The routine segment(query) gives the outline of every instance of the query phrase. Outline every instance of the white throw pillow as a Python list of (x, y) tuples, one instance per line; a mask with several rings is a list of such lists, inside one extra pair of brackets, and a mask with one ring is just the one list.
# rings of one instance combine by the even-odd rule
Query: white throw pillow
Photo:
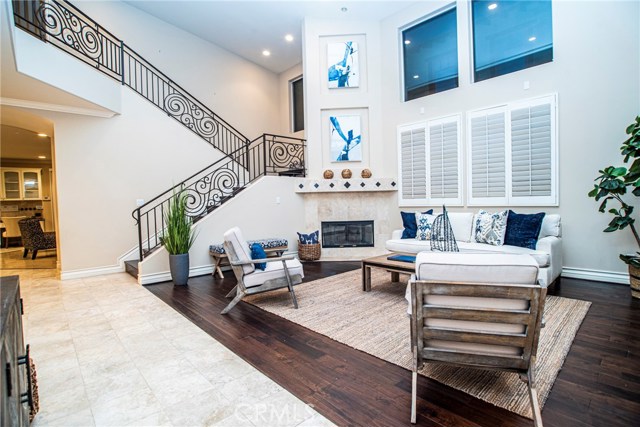
[(416, 240), (429, 240), (431, 236), (433, 222), (434, 222), (436, 217), (435, 215), (427, 214), (416, 213), (416, 223), (417, 225)]
[(499, 246), (503, 245), (506, 231), (508, 212), (508, 210), (503, 211), (492, 214), (482, 210), (476, 214), (474, 224), (474, 233), (476, 242)]

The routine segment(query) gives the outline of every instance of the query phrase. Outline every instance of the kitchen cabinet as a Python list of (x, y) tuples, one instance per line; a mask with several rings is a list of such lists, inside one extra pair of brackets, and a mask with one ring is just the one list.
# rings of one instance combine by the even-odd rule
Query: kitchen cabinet
[(2, 200), (42, 200), (42, 188), (41, 169), (25, 168), (2, 168), (0, 174), (1, 182)]
[(0, 421), (2, 426), (29, 426), (29, 405), (31, 405), (31, 390), (28, 371), (29, 357), (25, 350), (22, 326), (22, 302), (20, 297), (19, 276), (0, 277), (0, 388)]

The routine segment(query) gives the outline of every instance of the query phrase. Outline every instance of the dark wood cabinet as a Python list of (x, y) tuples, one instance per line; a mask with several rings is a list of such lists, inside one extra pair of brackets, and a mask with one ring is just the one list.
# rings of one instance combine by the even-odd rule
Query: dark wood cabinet
[(20, 297), (19, 276), (0, 277), (0, 382), (1, 386), (0, 405), (0, 419), (2, 427), (17, 426), (29, 426), (29, 408), (30, 392), (27, 372), (29, 364), (29, 359), (25, 349), (22, 325), (22, 302)]

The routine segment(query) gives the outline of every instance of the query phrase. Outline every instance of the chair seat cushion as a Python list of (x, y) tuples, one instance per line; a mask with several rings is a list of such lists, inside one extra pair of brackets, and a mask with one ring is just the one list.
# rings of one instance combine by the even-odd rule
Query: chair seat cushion
[[(245, 274), (243, 280), (246, 288), (262, 285), (265, 281), (285, 277), (282, 261), (272, 261), (267, 263), (265, 270), (256, 270), (249, 274)], [(303, 266), (297, 258), (285, 261), (290, 275), (298, 275), (302, 278), (304, 277)]]

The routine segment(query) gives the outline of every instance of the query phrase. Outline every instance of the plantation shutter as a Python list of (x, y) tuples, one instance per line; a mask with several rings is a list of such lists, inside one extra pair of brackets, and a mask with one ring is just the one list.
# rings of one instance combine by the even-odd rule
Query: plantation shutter
[(429, 178), (430, 199), (432, 203), (461, 203), (460, 145), (459, 138), (459, 118), (456, 116), (430, 122), (428, 126), (429, 134)]
[(553, 136), (552, 127), (552, 109), (549, 103), (514, 109), (511, 112), (511, 152), (512, 174), (511, 178), (512, 196), (514, 200), (518, 198), (549, 198), (553, 196), (552, 140)]
[(501, 108), (472, 114), (470, 121), (470, 145), (469, 149), (470, 165), (470, 191), (469, 204), (481, 205), (486, 204), (490, 205), (502, 203), (506, 204), (507, 197), (506, 184), (506, 175), (507, 171), (505, 159), (506, 137), (505, 122), (506, 112)]
[(415, 204), (425, 203), (427, 196), (426, 173), (426, 133), (424, 125), (416, 125), (408, 127), (401, 127), (399, 130), (399, 146), (400, 162), (399, 166), (401, 179), (400, 186), (400, 203), (409, 204), (414, 200)]

